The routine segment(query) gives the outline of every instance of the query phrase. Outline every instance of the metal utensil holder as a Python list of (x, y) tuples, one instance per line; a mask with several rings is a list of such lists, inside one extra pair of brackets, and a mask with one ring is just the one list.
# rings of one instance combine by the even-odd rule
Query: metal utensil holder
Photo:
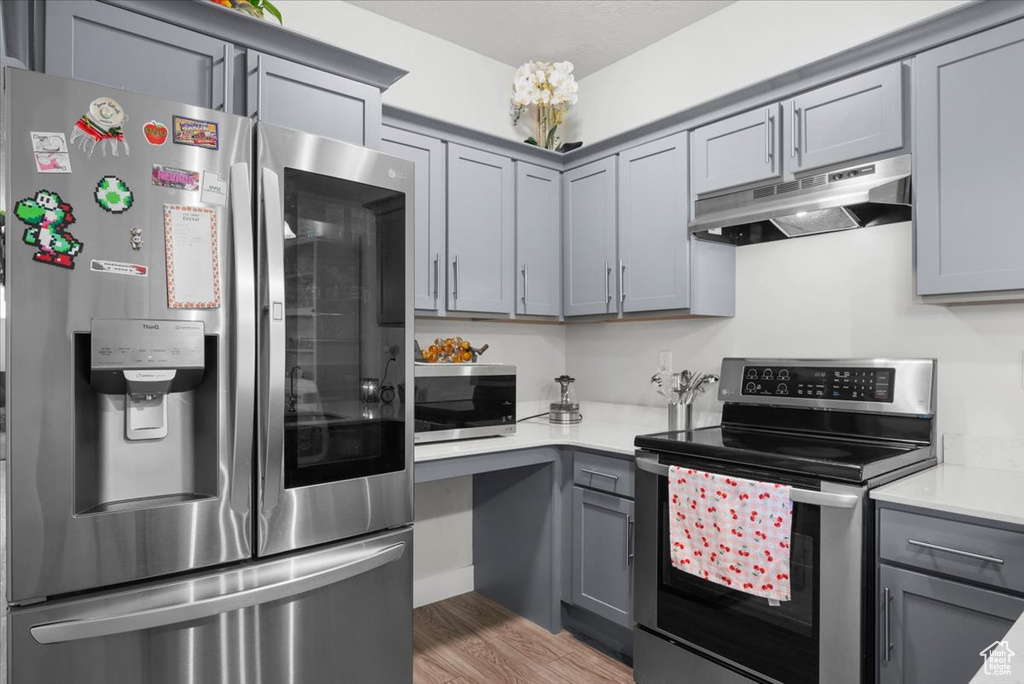
[(692, 429), (693, 425), (693, 405), (689, 404), (670, 402), (668, 405), (668, 431), (684, 431)]

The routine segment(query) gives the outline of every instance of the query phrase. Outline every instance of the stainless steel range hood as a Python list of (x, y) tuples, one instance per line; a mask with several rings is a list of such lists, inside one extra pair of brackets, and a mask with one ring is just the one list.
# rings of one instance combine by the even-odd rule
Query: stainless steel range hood
[(709, 197), (699, 196), (695, 203), (694, 218), (689, 225), (689, 232), (699, 239), (742, 245), (911, 220), (911, 155), (903, 155), (880, 161), (805, 175), (786, 181)]

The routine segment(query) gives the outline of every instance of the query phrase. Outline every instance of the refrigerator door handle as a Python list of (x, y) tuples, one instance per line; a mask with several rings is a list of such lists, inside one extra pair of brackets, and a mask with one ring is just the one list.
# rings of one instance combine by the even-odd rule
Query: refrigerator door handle
[(276, 507), (282, 485), (284, 461), (283, 455), (285, 356), (285, 295), (283, 255), (284, 249), (284, 221), (280, 180), (278, 174), (267, 167), (262, 167), (262, 188), (266, 263), (265, 268), (268, 298), (264, 313), (267, 323), (266, 349), (267, 365), (264, 377), (264, 414), (261, 419), (263, 434), (262, 506), (265, 513)]
[(246, 608), (273, 601), (292, 597), (355, 577), (400, 559), (405, 552), (405, 541), (387, 546), (345, 563), (302, 576), (212, 597), (142, 610), (119, 613), (114, 609), (112, 614), (89, 618), (67, 620), (33, 626), (29, 629), (32, 636), (39, 644), (53, 644), (84, 639), (141, 631), (163, 626), (188, 622)]
[(255, 349), (256, 329), (256, 302), (253, 248), (250, 179), (248, 163), (240, 162), (232, 165), (230, 171), (231, 213), (235, 254), (234, 262), (236, 278), (233, 301), (235, 320), (234, 339), (234, 401), (232, 471), (230, 490), (230, 506), (236, 513), (243, 514), (247, 513), (251, 470), (244, 467), (251, 457), (252, 450), (256, 365)]

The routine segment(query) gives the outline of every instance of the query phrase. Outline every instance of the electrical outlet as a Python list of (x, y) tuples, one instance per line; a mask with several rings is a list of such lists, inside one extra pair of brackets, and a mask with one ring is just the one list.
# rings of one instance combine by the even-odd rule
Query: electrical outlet
[(659, 372), (666, 373), (672, 373), (672, 352), (669, 350), (659, 350), (658, 363)]

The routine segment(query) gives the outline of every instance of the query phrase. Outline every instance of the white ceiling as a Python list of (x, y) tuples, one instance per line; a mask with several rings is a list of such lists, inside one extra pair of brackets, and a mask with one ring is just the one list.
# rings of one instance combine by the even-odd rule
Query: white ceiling
[(578, 79), (596, 71), (732, 4), (734, 0), (348, 0), (351, 4), (446, 40), (515, 67), (529, 60), (556, 61), (570, 60), (575, 66), (574, 73)]

